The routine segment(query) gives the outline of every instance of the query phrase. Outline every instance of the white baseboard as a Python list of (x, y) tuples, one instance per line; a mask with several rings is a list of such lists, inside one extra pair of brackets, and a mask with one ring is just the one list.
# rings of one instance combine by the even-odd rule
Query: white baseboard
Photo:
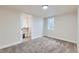
[(74, 43), (77, 44), (77, 42), (72, 40), (72, 41), (68, 39), (57, 37), (53, 37), (45, 35), (45, 36), (58, 39), (59, 40), (61, 40)]
[[(16, 45), (21, 43), (25, 41), (19, 41), (14, 43), (6, 45), (5, 45), (1, 47), (0, 48), (1, 49), (5, 48)], [(71, 41), (67, 39), (64, 40), (64, 38), (55, 37), (47, 36), (48, 37), (55, 38), (61, 40), (70, 42), (74, 43), (78, 43), (75, 41)], [(31, 38), (34, 39), (44, 36), (42, 35), (38, 35), (38, 36)], [(45, 34), (45, 36), (46, 36), (46, 35)]]
[(5, 45), (1, 47), (0, 48), (1, 49), (9, 47), (22, 43), (24, 41), (19, 41), (14, 43), (6, 45)]
[(32, 37), (32, 40), (43, 36), (42, 34), (40, 35), (38, 35), (34, 37)]
[[(1, 49), (13, 46), (21, 43), (25, 41), (23, 40), (13, 43), (6, 45), (0, 47), (0, 49)], [(35, 39), (43, 36), (44, 35), (39, 35), (34, 37), (31, 39)]]

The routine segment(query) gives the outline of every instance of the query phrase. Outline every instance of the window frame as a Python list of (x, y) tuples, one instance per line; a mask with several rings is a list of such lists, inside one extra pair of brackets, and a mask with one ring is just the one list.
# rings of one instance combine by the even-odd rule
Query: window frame
[[(53, 31), (55, 27), (55, 18), (54, 17), (50, 17), (46, 20), (48, 20), (48, 26), (47, 27), (48, 31)], [(52, 22), (51, 23), (51, 21), (52, 21)], [(50, 23), (52, 24), (49, 24)]]

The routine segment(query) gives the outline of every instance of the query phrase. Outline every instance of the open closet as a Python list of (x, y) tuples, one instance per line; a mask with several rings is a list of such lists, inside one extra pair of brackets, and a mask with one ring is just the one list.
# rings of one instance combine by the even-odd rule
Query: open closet
[(32, 34), (31, 27), (31, 16), (26, 14), (21, 14), (21, 23), (20, 21), (21, 27), (21, 35), (23, 36), (21, 36), (23, 40), (28, 41), (32, 40), (31, 39), (31, 32)]

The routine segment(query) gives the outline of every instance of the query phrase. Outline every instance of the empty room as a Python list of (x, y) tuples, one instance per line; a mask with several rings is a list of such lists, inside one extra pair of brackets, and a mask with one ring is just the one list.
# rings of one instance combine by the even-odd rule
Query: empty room
[(79, 23), (78, 25), (79, 7), (76, 5), (0, 5), (0, 53), (78, 53), (79, 49), (78, 39), (78, 35), (79, 31), (78, 32), (78, 27)]

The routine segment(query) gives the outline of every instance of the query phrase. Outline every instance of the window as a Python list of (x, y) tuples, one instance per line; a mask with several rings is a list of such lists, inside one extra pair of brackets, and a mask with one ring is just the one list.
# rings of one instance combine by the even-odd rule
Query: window
[(52, 18), (48, 18), (48, 30), (52, 30), (50, 31), (54, 30), (54, 25), (55, 27), (54, 21), (54, 17), (50, 17)]

